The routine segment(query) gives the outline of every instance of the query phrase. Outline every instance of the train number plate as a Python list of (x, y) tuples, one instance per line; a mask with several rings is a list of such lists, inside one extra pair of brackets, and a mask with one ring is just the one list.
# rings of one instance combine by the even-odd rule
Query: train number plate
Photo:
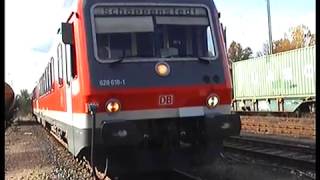
[(174, 96), (172, 95), (160, 95), (159, 98), (159, 105), (172, 105), (174, 100)]

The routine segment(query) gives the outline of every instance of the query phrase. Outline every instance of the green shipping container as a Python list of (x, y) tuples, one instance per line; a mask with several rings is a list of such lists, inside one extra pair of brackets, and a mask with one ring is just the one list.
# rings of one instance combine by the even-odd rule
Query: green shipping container
[[(251, 59), (236, 62), (232, 63), (233, 87), (234, 102), (241, 106), (240, 101), (248, 106), (252, 106), (252, 109), (262, 111), (293, 111), (306, 100), (313, 99), (315, 98), (315, 84), (316, 80), (315, 75), (315, 46), (308, 47), (275, 54)], [(264, 108), (258, 106), (254, 107), (254, 102), (260, 105), (264, 102), (268, 102), (269, 106)], [(274, 100), (280, 101), (284, 101), (284, 109), (282, 110), (281, 109)], [(249, 104), (244, 101), (250, 102)]]

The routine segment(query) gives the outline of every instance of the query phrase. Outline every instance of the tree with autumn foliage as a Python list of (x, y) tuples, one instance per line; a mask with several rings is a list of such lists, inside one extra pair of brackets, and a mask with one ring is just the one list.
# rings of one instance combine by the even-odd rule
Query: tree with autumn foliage
[(31, 103), (31, 94), (29, 94), (27, 89), (23, 89), (21, 90), (19, 95), (17, 95), (16, 100), (17, 105), (20, 111), (19, 114), (23, 116), (30, 114), (32, 110)]
[(233, 62), (239, 61), (242, 60), (249, 59), (251, 57), (252, 53), (252, 51), (250, 47), (246, 47), (244, 50), (241, 45), (241, 44), (234, 41), (233, 40), (228, 49), (228, 58)]
[[(312, 34), (308, 27), (304, 25), (300, 25), (295, 27), (290, 28), (288, 33), (289, 34), (285, 33), (283, 38), (279, 39), (280, 40), (273, 41), (273, 48), (272, 52), (275, 53), (283, 52), (291, 50), (315, 45), (315, 34)], [(262, 52), (258, 52), (256, 56), (267, 55), (269, 50), (269, 46), (268, 43), (264, 43)], [(288, 34), (290, 35), (288, 38)]]

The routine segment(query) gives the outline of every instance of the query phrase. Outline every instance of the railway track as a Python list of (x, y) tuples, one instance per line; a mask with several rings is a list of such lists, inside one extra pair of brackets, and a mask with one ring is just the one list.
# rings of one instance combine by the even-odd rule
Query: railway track
[(236, 152), (245, 153), (251, 155), (257, 156), (264, 159), (270, 160), (279, 164), (287, 166), (300, 168), (304, 170), (308, 170), (315, 171), (315, 147), (311, 145), (303, 144), (295, 144), (292, 142), (270, 140), (253, 137), (239, 136), (241, 137), (232, 137), (225, 140), (224, 145), (225, 150), (231, 152)]
[(250, 116), (271, 117), (276, 117), (293, 118), (302, 118), (300, 119), (307, 118), (314, 118), (316, 117), (316, 113), (314, 112), (305, 113), (289, 112), (265, 112), (247, 111), (233, 111), (231, 112), (236, 113), (242, 116)]
[[(95, 161), (96, 166), (95, 167), (95, 175), (92, 175), (93, 168), (90, 164), (90, 153), (88, 153), (82, 158), (76, 158), (78, 163), (80, 164), (92, 174), (90, 176), (86, 175), (87, 176), (82, 178), (86, 179), (105, 180), (129, 180), (133, 179), (148, 180), (152, 179), (153, 180), (164, 180), (162, 179), (171, 180), (201, 180), (201, 178), (190, 174), (187, 172), (181, 170), (173, 169), (169, 171), (155, 172), (142, 173), (132, 174), (134, 173), (129, 174), (125, 174), (121, 176), (112, 177), (108, 176), (108, 173), (99, 171), (98, 169), (104, 169), (106, 170), (106, 165), (102, 167), (101, 164), (105, 164), (105, 162), (99, 162), (103, 160), (103, 158), (95, 158), (98, 162)], [(44, 128), (48, 134), (49, 135), (53, 136), (55, 140), (59, 143), (65, 148), (67, 148), (67, 144), (63, 141), (52, 131), (46, 128)]]
[[(127, 174), (122, 174), (118, 176), (109, 176), (108, 172), (102, 172), (97, 169), (105, 168), (98, 165), (95, 168), (95, 177), (91, 176), (86, 178), (96, 179), (101, 180), (129, 180), (133, 179), (146, 180), (164, 180), (162, 179), (171, 180), (201, 180), (201, 178), (186, 171), (182, 170), (175, 169), (164, 171), (147, 172), (141, 173), (136, 173), (132, 172)], [(92, 174), (92, 167), (88, 161), (84, 159), (81, 159), (82, 163)]]
[(125, 175), (121, 177), (115, 178), (113, 179), (122, 180), (130, 180), (134, 179), (145, 180), (201, 180), (201, 178), (197, 177), (186, 172), (180, 170), (172, 169), (171, 171), (157, 172), (148, 173), (142, 174), (133, 174)]

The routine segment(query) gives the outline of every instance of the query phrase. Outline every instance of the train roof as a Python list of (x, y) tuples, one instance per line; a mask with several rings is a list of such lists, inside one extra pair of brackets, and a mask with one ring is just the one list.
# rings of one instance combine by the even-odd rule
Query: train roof
[(99, 3), (124, 3), (122, 4), (129, 3), (148, 3), (153, 4), (151, 3), (160, 4), (172, 3), (177, 4), (205, 4), (205, 5), (213, 7), (215, 11), (216, 8), (214, 4), (214, 0), (78, 0), (81, 1), (85, 4), (84, 5), (88, 4), (90, 7), (92, 4)]

